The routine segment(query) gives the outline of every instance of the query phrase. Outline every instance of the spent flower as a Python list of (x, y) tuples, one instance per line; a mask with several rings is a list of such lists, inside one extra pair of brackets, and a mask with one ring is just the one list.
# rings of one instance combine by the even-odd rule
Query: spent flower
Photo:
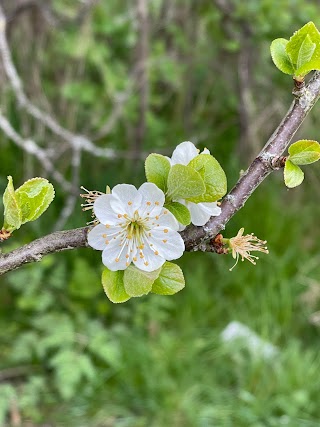
[(258, 238), (252, 233), (247, 235), (243, 235), (244, 231), (244, 228), (241, 228), (235, 237), (228, 239), (229, 246), (232, 251), (232, 257), (237, 260), (234, 265), (230, 270), (231, 271), (237, 264), (240, 256), (243, 262), (245, 258), (254, 265), (256, 265), (256, 260), (260, 258), (250, 253), (252, 251), (257, 251), (262, 252), (268, 254), (269, 252), (266, 246), (267, 241), (263, 241)]
[(116, 185), (110, 194), (97, 195), (93, 203), (94, 215), (100, 223), (93, 228), (88, 234), (88, 242), (94, 249), (102, 250), (102, 262), (111, 271), (124, 270), (133, 262), (136, 267), (145, 271), (154, 271), (161, 267), (166, 261), (173, 260), (181, 257), (185, 248), (183, 240), (178, 232), (179, 224), (173, 215), (163, 207), (165, 200), (165, 194), (153, 183), (143, 183), (138, 190), (133, 185), (125, 184)]

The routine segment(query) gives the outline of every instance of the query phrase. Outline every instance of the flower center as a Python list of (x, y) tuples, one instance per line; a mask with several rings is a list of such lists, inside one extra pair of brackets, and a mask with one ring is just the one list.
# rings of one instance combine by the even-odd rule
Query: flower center
[(144, 219), (140, 217), (138, 212), (136, 211), (135, 210), (133, 218), (128, 218), (126, 225), (127, 238), (129, 239), (133, 239), (137, 242), (138, 246), (142, 244), (142, 239), (145, 231), (148, 231), (150, 228), (147, 223), (149, 219), (147, 218)]

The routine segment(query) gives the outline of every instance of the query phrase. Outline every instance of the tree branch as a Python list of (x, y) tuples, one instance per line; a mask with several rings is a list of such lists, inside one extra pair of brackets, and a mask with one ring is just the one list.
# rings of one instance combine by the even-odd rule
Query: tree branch
[(0, 275), (18, 268), (28, 263), (40, 261), (45, 255), (62, 251), (88, 246), (87, 241), (87, 234), (89, 227), (80, 228), (71, 230), (55, 232), (35, 240), (32, 242), (10, 252), (9, 253), (0, 255)]
[[(237, 211), (243, 207), (246, 201), (260, 184), (274, 169), (279, 167), (279, 158), (284, 151), (310, 111), (320, 96), (320, 72), (316, 72), (307, 85), (299, 92), (281, 123), (269, 139), (265, 146), (223, 201), (221, 206), (222, 212), (218, 217), (212, 217), (204, 227), (189, 226), (181, 234), (184, 240), (187, 252), (197, 250), (208, 251), (213, 249), (205, 243), (220, 232)], [(90, 227), (84, 227), (73, 230), (56, 232), (36, 240), (31, 243), (6, 254), (0, 256), (0, 275), (18, 268), (23, 265), (31, 262), (40, 261), (44, 255), (70, 249), (88, 246), (87, 241), (87, 233)]]
[(226, 197), (224, 199), (221, 206), (222, 211), (219, 216), (211, 218), (206, 225), (202, 227), (190, 226), (182, 233), (186, 246), (186, 250), (201, 250), (201, 245), (203, 241), (211, 238), (221, 231), (236, 212), (242, 208), (249, 197), (274, 168), (271, 164), (275, 157), (279, 157), (285, 150), (307, 115), (320, 97), (320, 72), (315, 72), (314, 76), (295, 99), (282, 121), (278, 127), (271, 136), (262, 150)]

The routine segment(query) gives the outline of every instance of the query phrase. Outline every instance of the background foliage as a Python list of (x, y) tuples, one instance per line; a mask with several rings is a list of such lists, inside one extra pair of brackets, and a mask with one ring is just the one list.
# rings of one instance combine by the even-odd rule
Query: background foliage
[[(268, 239), (270, 256), (262, 256), (257, 267), (241, 263), (231, 274), (232, 257), (203, 254), (186, 254), (179, 263), (185, 272), (187, 287), (173, 297), (150, 296), (131, 300), (123, 306), (114, 305), (105, 297), (100, 281), (101, 253), (86, 249), (50, 256), (42, 261), (0, 278), (0, 426), (32, 426), (155, 427), (170, 426), (317, 427), (320, 421), (319, 376), (320, 363), (319, 304), (319, 171), (315, 165), (308, 168), (304, 185), (288, 192), (283, 183), (281, 173), (275, 173), (262, 185), (228, 226), (226, 236), (234, 236), (240, 227)], [(78, 184), (99, 190), (124, 182), (140, 183), (144, 181), (143, 159), (146, 153), (155, 151), (170, 155), (174, 147), (183, 140), (191, 140), (201, 148), (208, 147), (226, 170), (230, 188), (265, 142), (291, 102), (292, 81), (273, 66), (269, 52), (270, 42), (277, 37), (289, 37), (294, 30), (311, 20), (320, 27), (318, 1), (236, 1), (154, 0), (147, 2), (148, 23), (139, 21), (138, 2), (110, 0), (87, 2), (60, 0), (26, 2), (2, 0), (8, 19), (7, 32), (15, 62), (29, 98), (72, 132), (86, 135), (99, 146), (119, 150), (117, 160), (83, 154)], [(1, 166), (0, 189), (3, 194), (7, 175), (13, 175), (16, 185), (33, 176), (46, 176), (55, 184), (56, 200), (42, 218), (21, 228), (2, 248), (6, 251), (54, 230), (61, 218), (64, 228), (80, 227), (90, 218), (80, 211), (80, 199), (69, 217), (60, 217), (69, 196), (46, 172), (36, 159), (13, 145), (12, 141), (0, 134)], [(72, 175), (72, 150), (19, 107), (0, 66), (1, 109), (20, 133), (55, 153), (55, 167), (69, 179)], [(220, 332), (233, 320), (241, 321), (279, 348), (279, 353), (271, 361), (258, 357), (241, 342), (230, 345), (222, 342)], [(318, 105), (299, 133), (298, 138), (319, 139), (319, 109)], [(104, 124), (120, 104), (122, 109), (109, 130)], [(141, 48), (141, 33), (147, 31), (147, 49)]]

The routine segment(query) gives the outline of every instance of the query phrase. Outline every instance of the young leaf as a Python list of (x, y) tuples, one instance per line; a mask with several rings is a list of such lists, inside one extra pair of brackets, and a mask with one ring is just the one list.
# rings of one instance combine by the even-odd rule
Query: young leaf
[(187, 207), (182, 204), (178, 202), (170, 202), (166, 204), (165, 205), (165, 209), (166, 208), (174, 215), (178, 222), (184, 225), (189, 225), (191, 221), (191, 217), (190, 212)]
[(289, 188), (293, 188), (301, 184), (304, 178), (304, 174), (300, 167), (294, 164), (289, 160), (287, 160), (285, 164), (284, 173), (284, 177), (285, 185)]
[(124, 272), (123, 280), (126, 293), (132, 297), (137, 297), (148, 294), (151, 290), (153, 282), (156, 280), (160, 273), (160, 269), (150, 272), (143, 271), (132, 265), (130, 265)]
[(223, 197), (226, 193), (227, 189), (227, 181), (226, 176), (224, 171), (218, 162), (214, 157), (209, 154), (202, 154), (195, 157), (188, 165), (194, 169), (199, 172), (205, 184), (205, 191), (202, 195), (195, 197), (189, 197), (188, 200), (195, 203), (206, 202), (213, 202), (218, 200)]
[(155, 154), (153, 153), (148, 156), (145, 162), (145, 169), (147, 181), (156, 184), (163, 192), (167, 192), (167, 181), (169, 172), (171, 167), (170, 162), (167, 158), (159, 154)]
[(293, 75), (295, 70), (294, 69), (291, 62), (290, 58), (287, 53), (286, 50), (286, 46), (288, 42), (289, 41), (283, 38), (279, 38), (274, 40), (271, 44), (270, 48), (271, 54), (272, 59), (277, 68), (284, 73), (287, 74)]
[(12, 177), (8, 175), (8, 184), (5, 191), (3, 196), (4, 212), (4, 223), (3, 228), (7, 231), (12, 231), (16, 229), (19, 229), (22, 223), (22, 215), (20, 205), (18, 200), (14, 189)]
[[(306, 71), (309, 67), (309, 70), (318, 69), (320, 58), (320, 34), (313, 22), (309, 22), (300, 29), (293, 34), (286, 46), (286, 51), (289, 56), (294, 67), (296, 76), (301, 75), (305, 75), (308, 71)], [(302, 64), (303, 57), (306, 59), (309, 55), (310, 57), (308, 61)], [(312, 48), (311, 43), (316, 44), (314, 49)], [(313, 52), (311, 56), (310, 55), (311, 49), (313, 49)], [(307, 35), (309, 38), (305, 39)], [(298, 66), (299, 61), (301, 65)], [(301, 61), (299, 58), (300, 55)]]
[(316, 44), (312, 42), (312, 41), (309, 35), (307, 34), (301, 45), (298, 56), (297, 63), (297, 70), (295, 74), (300, 75), (299, 69), (308, 63), (311, 59), (316, 47)]
[(320, 57), (317, 58), (314, 54), (314, 57), (308, 62), (295, 71), (295, 75), (298, 76), (304, 76), (308, 74), (310, 72), (314, 70), (320, 70)]
[(159, 277), (155, 281), (152, 286), (152, 292), (161, 295), (172, 295), (182, 290), (185, 286), (185, 282), (182, 270), (179, 266), (173, 263), (169, 262), (165, 262), (161, 270)]
[(116, 303), (121, 303), (125, 302), (130, 299), (130, 296), (126, 293), (123, 280), (124, 272), (122, 271), (111, 271), (105, 267), (102, 274), (102, 284), (105, 292), (111, 302)]
[(309, 140), (301, 140), (294, 143), (289, 147), (288, 151), (290, 155), (289, 159), (293, 164), (298, 165), (304, 165), (314, 163), (320, 159), (320, 145), (317, 141)]
[(205, 191), (205, 185), (203, 180), (200, 174), (195, 170), (192, 167), (179, 164), (177, 164), (170, 168), (168, 179), (168, 196), (169, 200), (173, 200), (184, 199), (190, 198), (202, 195)]
[(21, 208), (22, 216), (22, 224), (27, 222), (36, 220), (47, 209), (54, 198), (55, 193), (52, 184), (47, 180), (43, 178), (32, 178), (24, 183), (24, 184), (17, 189), (15, 193), (18, 201)]

